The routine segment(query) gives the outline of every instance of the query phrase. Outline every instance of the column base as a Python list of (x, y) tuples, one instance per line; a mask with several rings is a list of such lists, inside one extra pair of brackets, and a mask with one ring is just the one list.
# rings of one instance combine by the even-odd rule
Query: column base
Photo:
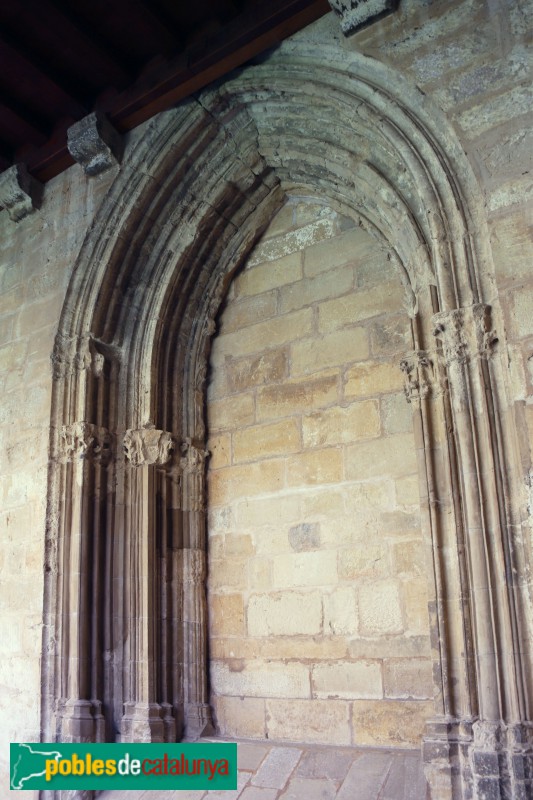
[(443, 719), (428, 721), (423, 742), (423, 757), (426, 777), (431, 788), (431, 800), (523, 800), (533, 800), (533, 725), (526, 723), (510, 725), (500, 721)]
[(124, 703), (124, 714), (121, 721), (121, 727), (120, 736), (116, 739), (121, 742), (142, 743), (163, 743), (165, 741), (165, 726), (162, 709), (160, 705), (155, 703), (150, 704), (136, 703)]
[(213, 724), (211, 707), (207, 704), (192, 704), (187, 707), (185, 729), (185, 739), (192, 741), (196, 740), (204, 736), (211, 736), (215, 732)]
[(101, 711), (101, 701), (75, 700), (59, 700), (56, 716), (57, 722), (57, 740), (68, 743), (101, 742), (105, 741), (105, 721)]

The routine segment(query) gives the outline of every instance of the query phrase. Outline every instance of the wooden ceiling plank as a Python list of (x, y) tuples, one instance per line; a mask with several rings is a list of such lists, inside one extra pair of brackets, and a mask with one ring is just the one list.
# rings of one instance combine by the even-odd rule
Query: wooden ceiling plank
[(77, 81), (97, 91), (101, 90), (103, 86), (112, 85), (122, 88), (131, 80), (131, 76), (116, 60), (109, 52), (105, 51), (82, 30), (52, 4), (46, 0), (25, 0), (24, 3), (0, 3), (0, 22), (4, 37), (8, 34), (14, 47), (36, 63), (39, 58), (39, 67), (45, 71), (63, 72), (67, 74), (71, 86)]
[(72, 116), (80, 119), (88, 113), (88, 108), (80, 103), (46, 74), (28, 58), (22, 55), (0, 36), (0, 87), (5, 87), (6, 92), (20, 98), (21, 102), (29, 108), (34, 110), (44, 118), (50, 119), (52, 123), (60, 116)]

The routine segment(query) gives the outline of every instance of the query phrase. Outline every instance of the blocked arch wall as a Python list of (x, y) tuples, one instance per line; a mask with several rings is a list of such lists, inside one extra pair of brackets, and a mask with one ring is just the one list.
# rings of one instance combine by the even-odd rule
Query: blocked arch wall
[(528, 616), (521, 612), (526, 566), (519, 542), (510, 535), (517, 488), (506, 476), (516, 474), (516, 435), (506, 407), (499, 317), (482, 212), (472, 173), (450, 127), (426, 99), (382, 65), (359, 55), (289, 41), (260, 65), (248, 69), (172, 111), (159, 115), (132, 145), (88, 235), (73, 272), (56, 339), (46, 564), (42, 727), (45, 740), (114, 739), (158, 740), (198, 734), (209, 728), (205, 627), (205, 386), (208, 353), (216, 315), (229, 283), (286, 195), (295, 190), (319, 193), (340, 210), (349, 208), (367, 230), (386, 244), (404, 282), (406, 311), (411, 317), (415, 347), (402, 362), (419, 445), (420, 469), (428, 488), (424, 504), (435, 681), (435, 723), (427, 728), (427, 756), (457, 787), (477, 782), (470, 757), (478, 734), (491, 744), (494, 731), (531, 720), (531, 671), (520, 643), (529, 637)]

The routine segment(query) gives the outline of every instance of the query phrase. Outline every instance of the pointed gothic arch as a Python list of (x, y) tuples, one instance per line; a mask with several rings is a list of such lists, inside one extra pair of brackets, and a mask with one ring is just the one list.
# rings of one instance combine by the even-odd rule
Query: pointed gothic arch
[(428, 724), (424, 745), (431, 783), (453, 787), (454, 797), (481, 796), (487, 781), (504, 797), (506, 781), (518, 790), (525, 780), (517, 765), (531, 743), (531, 665), (521, 644), (530, 638), (525, 580), (526, 568), (516, 512), (516, 434), (505, 395), (503, 338), (481, 205), (468, 162), (446, 120), (417, 92), (386, 67), (362, 56), (292, 41), (256, 66), (164, 114), (133, 136), (123, 166), (105, 198), (74, 268), (55, 345), (47, 546), (42, 717), (45, 740), (167, 741), (209, 730), (205, 611), (205, 379), (215, 317), (232, 278), (287, 194), (297, 187), (326, 195), (331, 204), (346, 209), (387, 246), (403, 280), (415, 347), (402, 361), (427, 493), (422, 499), (428, 546), (428, 577), (435, 680), (435, 719)]

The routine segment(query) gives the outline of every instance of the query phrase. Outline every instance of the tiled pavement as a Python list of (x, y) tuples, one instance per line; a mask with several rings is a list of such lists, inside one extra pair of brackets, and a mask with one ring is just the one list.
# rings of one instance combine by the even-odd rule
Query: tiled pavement
[(99, 794), (99, 800), (430, 800), (419, 752), (410, 750), (358, 749), (353, 748), (279, 744), (264, 742), (238, 741), (238, 787), (236, 791), (164, 791), (156, 790), (138, 791), (109, 791)]

